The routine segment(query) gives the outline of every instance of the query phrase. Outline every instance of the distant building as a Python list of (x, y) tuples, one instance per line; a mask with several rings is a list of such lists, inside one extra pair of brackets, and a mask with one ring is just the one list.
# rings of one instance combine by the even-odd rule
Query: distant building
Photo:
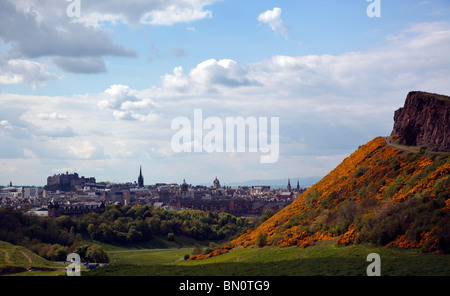
[(96, 214), (101, 214), (105, 212), (105, 206), (103, 202), (78, 203), (76, 204), (60, 204), (52, 200), (48, 205), (48, 217), (58, 217), (63, 215), (73, 217), (79, 217), (86, 214), (93, 212), (98, 213)]
[(140, 168), (140, 173), (138, 179), (138, 186), (139, 188), (143, 188), (144, 186), (144, 179), (142, 173), (142, 165)]
[(0, 192), (0, 197), (17, 198), (25, 198), (38, 197), (39, 195), (39, 189), (35, 187), (17, 187), (9, 186), (11, 187), (6, 187), (1, 189)]
[(22, 198), (38, 197), (39, 195), (39, 189), (35, 187), (22, 187), (21, 190), (22, 195), (21, 193)]
[(277, 199), (284, 200), (293, 199), (294, 197), (294, 195), (292, 191), (286, 191), (288, 192), (283, 192), (279, 193), (276, 197)]
[(216, 190), (217, 189), (221, 187), (220, 182), (217, 177), (216, 177), (214, 181), (213, 182), (213, 186)]
[(95, 177), (85, 178), (84, 176), (80, 178), (77, 173), (71, 174), (70, 175), (67, 171), (66, 174), (60, 174), (47, 177), (47, 184), (45, 187), (46, 190), (53, 191), (59, 190), (62, 191), (68, 191), (72, 190), (76, 188), (83, 188), (85, 184), (90, 183), (96, 183)]
[(159, 196), (159, 200), (162, 201), (166, 202), (170, 200), (170, 191), (168, 186), (166, 185), (162, 185), (164, 186), (159, 186), (157, 190), (158, 196)]
[(131, 192), (130, 189), (113, 187), (108, 190), (103, 191), (102, 194), (102, 198), (104, 202), (111, 203), (115, 203), (123, 205), (130, 205), (135, 201), (136, 197), (135, 192)]

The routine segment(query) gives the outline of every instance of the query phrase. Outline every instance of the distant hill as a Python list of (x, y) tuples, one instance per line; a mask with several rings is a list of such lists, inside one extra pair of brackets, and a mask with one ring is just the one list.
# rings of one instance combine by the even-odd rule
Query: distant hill
[[(254, 229), (250, 230), (221, 249), (207, 255), (199, 255), (197, 259), (222, 254), (239, 245), (246, 247), (250, 245), (309, 246), (324, 240), (335, 240), (339, 244), (355, 244), (367, 242), (383, 246), (407, 248), (420, 248), (426, 252), (435, 252), (450, 253), (450, 153), (414, 152), (389, 145), (385, 138), (377, 137), (354, 152), (325, 177), (303, 193), (291, 204)], [(440, 126), (432, 122), (427, 122), (427, 126)], [(435, 134), (443, 134), (437, 127)]]
[[(240, 182), (227, 183), (226, 185), (235, 187), (240, 186), (271, 186), (271, 188), (286, 188), (288, 183), (288, 179), (254, 179), (256, 180), (251, 180)], [(293, 188), (296, 187), (298, 181), (301, 188), (309, 188), (321, 179), (323, 177), (309, 177), (305, 178), (290, 178), (291, 185)]]

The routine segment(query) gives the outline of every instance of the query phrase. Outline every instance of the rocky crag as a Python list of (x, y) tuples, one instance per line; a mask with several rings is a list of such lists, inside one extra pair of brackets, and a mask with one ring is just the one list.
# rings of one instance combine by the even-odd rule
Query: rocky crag
[(399, 144), (410, 146), (427, 146), (430, 150), (437, 151), (450, 151), (450, 97), (436, 94), (416, 91), (409, 93), (406, 99), (404, 107), (397, 110), (394, 116), (394, 127), (391, 135), (399, 136)]

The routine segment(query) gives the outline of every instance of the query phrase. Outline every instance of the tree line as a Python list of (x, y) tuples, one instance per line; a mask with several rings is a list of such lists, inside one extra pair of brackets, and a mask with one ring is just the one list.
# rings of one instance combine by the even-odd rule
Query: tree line
[(27, 247), (38, 255), (49, 260), (64, 261), (69, 253), (76, 252), (82, 255), (82, 259), (94, 262), (107, 262), (107, 256), (100, 245), (93, 243), (96, 241), (113, 244), (118, 243), (140, 243), (150, 241), (159, 236), (163, 236), (170, 240), (174, 240), (179, 236), (189, 237), (201, 241), (213, 241), (228, 239), (239, 235), (254, 226), (252, 221), (225, 213), (205, 212), (196, 210), (169, 211), (149, 206), (128, 206), (110, 205), (103, 214), (92, 213), (76, 218), (67, 216), (53, 217), (39, 217), (9, 208), (0, 208), (0, 240)]

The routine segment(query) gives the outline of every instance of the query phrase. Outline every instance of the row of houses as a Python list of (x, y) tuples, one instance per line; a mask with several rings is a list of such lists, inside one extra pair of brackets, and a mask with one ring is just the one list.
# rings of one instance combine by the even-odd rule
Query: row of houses
[(260, 216), (265, 210), (270, 209), (274, 212), (277, 212), (291, 203), (291, 200), (259, 200), (259, 201), (240, 198), (222, 199), (193, 199), (180, 198), (165, 202), (159, 201), (153, 204), (154, 206), (171, 210), (193, 209), (198, 210), (216, 212), (224, 212), (232, 214), (236, 216)]

